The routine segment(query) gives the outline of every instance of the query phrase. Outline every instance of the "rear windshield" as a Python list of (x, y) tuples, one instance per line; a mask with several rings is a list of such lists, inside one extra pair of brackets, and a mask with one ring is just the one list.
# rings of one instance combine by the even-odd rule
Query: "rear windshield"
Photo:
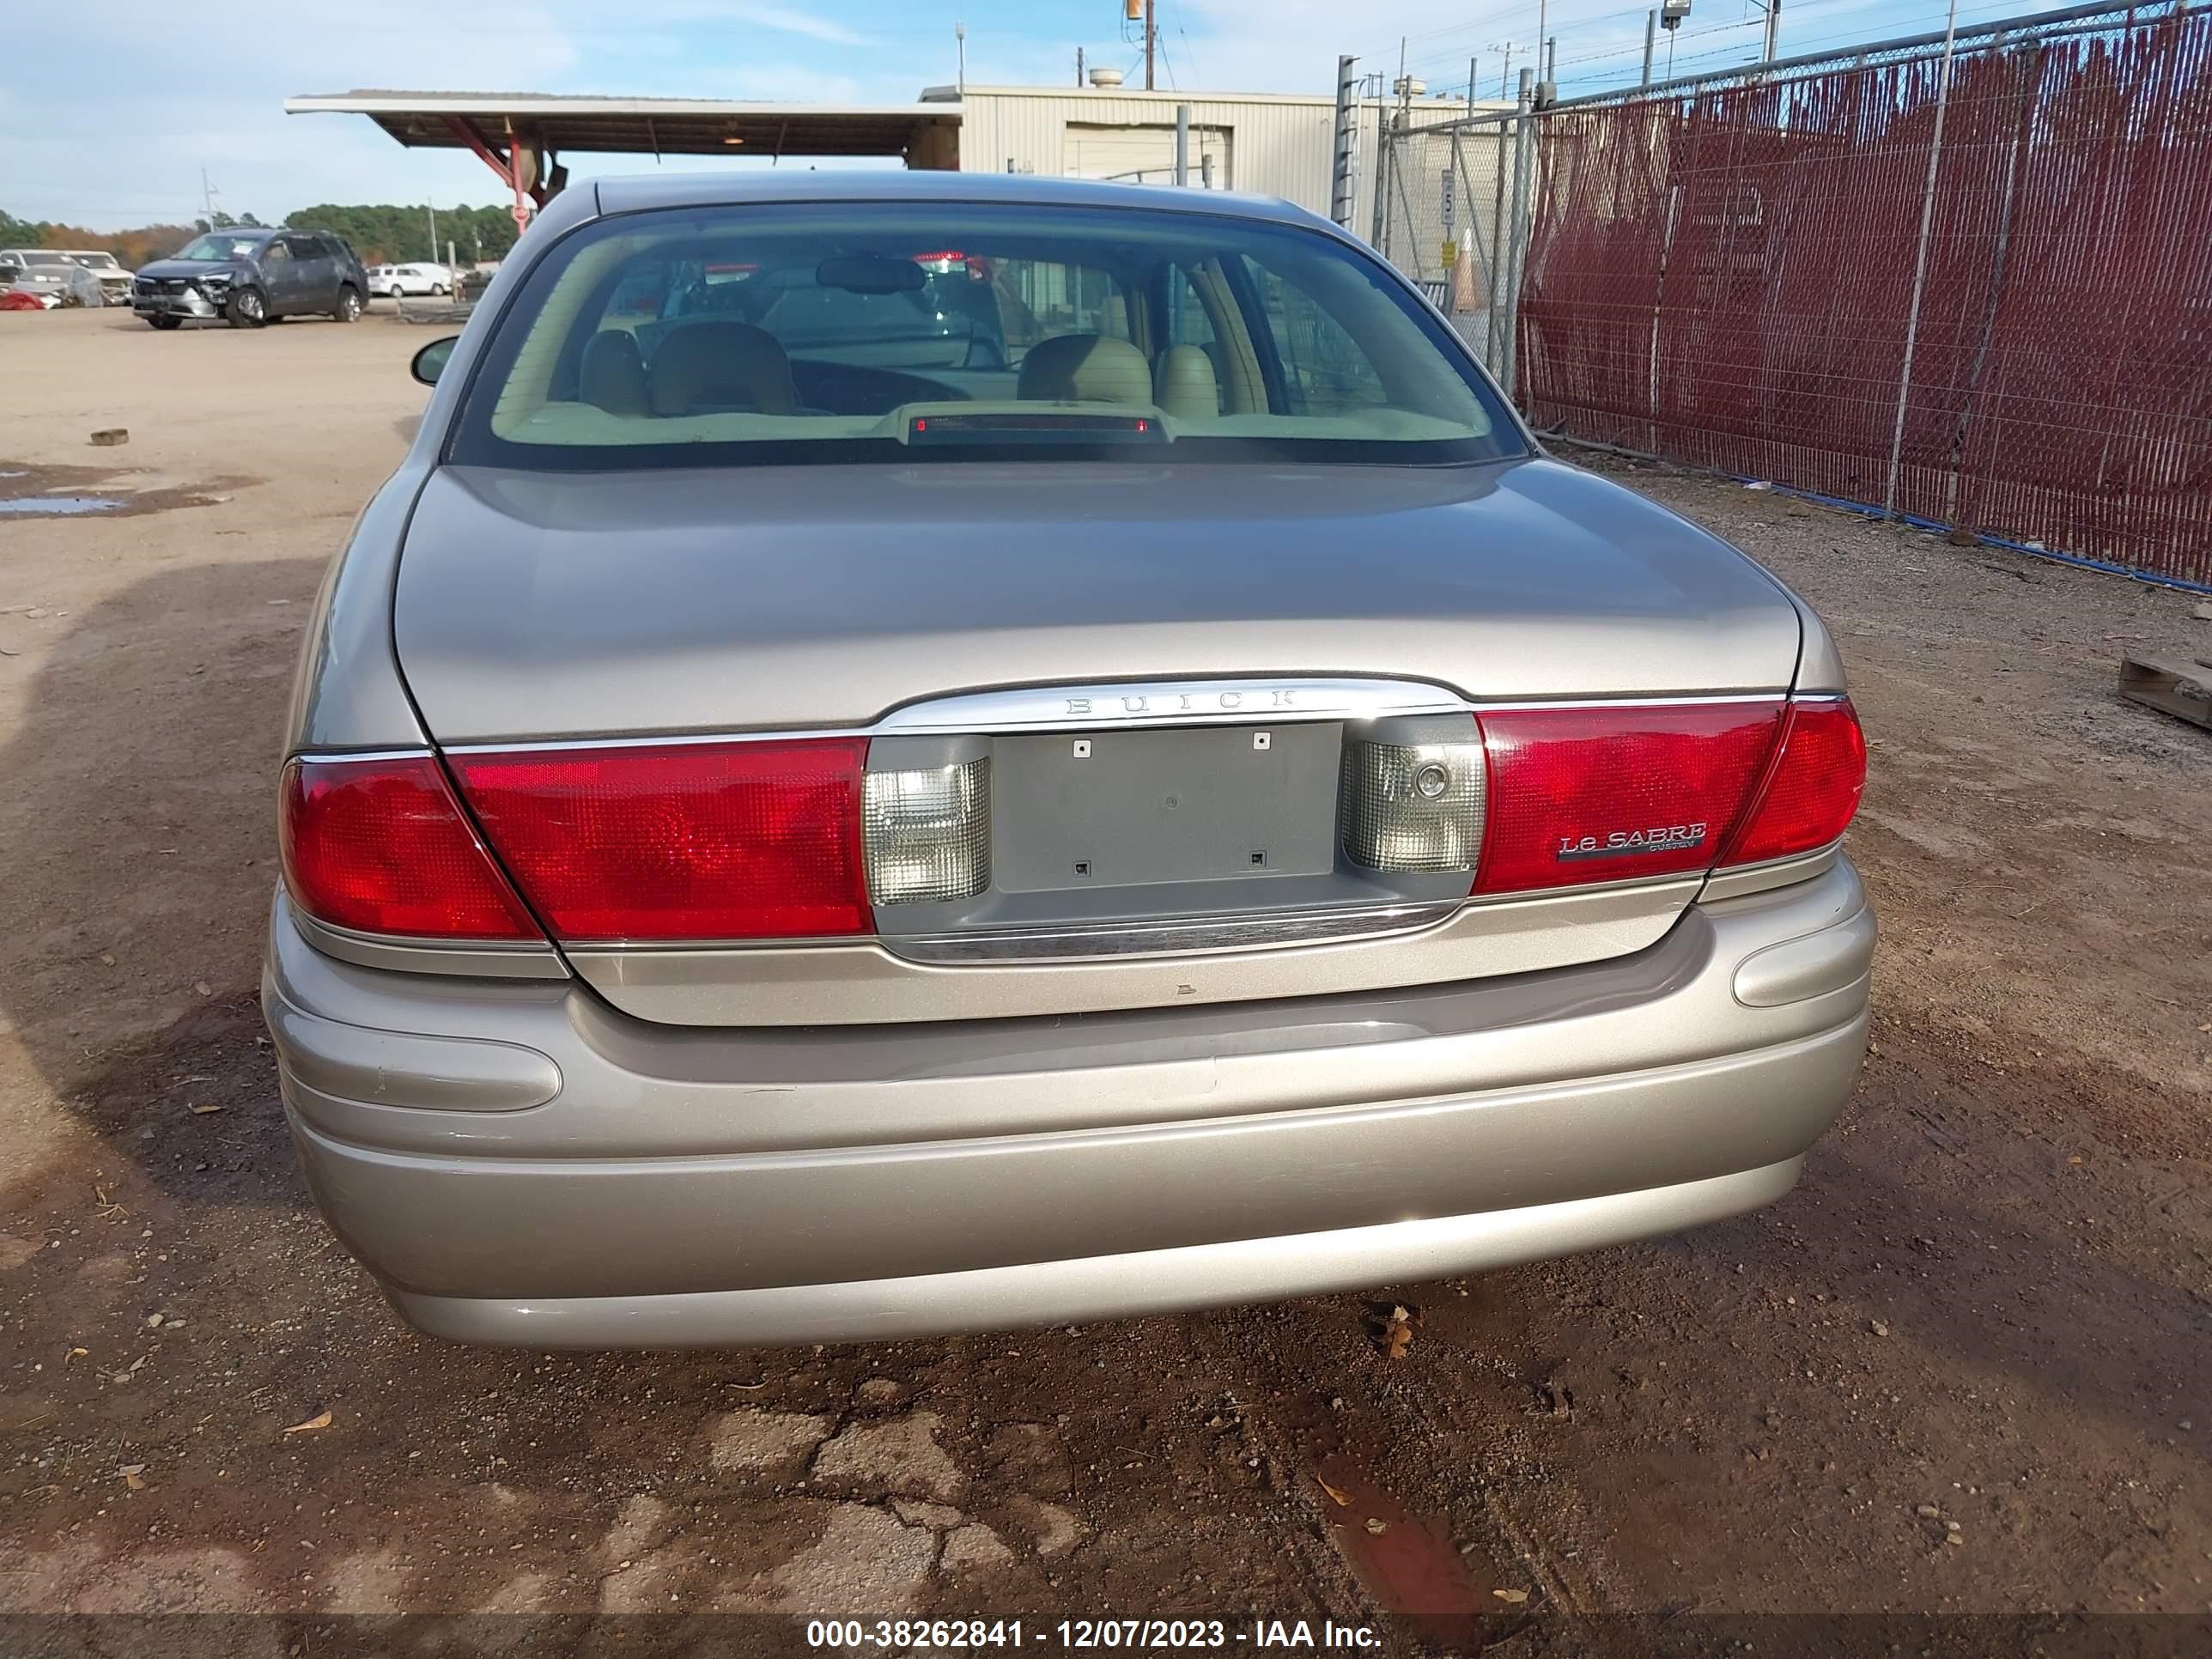
[(448, 454), (455, 462), (556, 471), (875, 459), (1073, 459), (1465, 463), (1522, 453), (1522, 442), (1494, 392), (1449, 334), (1383, 264), (1322, 232), (1235, 218), (1153, 210), (1131, 207), (1037, 208), (952, 204), (753, 205), (635, 214), (595, 222), (567, 238), (540, 261), (501, 318), (469, 387)]

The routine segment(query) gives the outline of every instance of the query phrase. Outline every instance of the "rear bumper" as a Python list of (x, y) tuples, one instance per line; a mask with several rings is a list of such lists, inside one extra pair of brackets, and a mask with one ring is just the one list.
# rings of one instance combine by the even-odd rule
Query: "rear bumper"
[(293, 1132), (315, 1195), (334, 1228), (421, 1328), (461, 1340), (550, 1346), (651, 1346), (899, 1337), (1188, 1308), (1485, 1269), (1674, 1231), (1778, 1198), (1851, 1090), (1864, 1046), (1873, 923), (1855, 873), (1841, 861), (1826, 875), (1778, 891), (1692, 907), (1659, 945), (1602, 964), (1415, 990), (1088, 1017), (804, 1031), (687, 1030), (623, 1018), (570, 982), (461, 981), (353, 968), (313, 951), (278, 904), (264, 994)]

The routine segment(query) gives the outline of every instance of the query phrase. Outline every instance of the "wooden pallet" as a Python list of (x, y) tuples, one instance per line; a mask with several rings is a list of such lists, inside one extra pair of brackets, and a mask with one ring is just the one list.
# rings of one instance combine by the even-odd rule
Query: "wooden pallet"
[(2192, 665), (2129, 658), (2121, 660), (2116, 688), (2120, 696), (2212, 730), (2212, 661), (2202, 659)]

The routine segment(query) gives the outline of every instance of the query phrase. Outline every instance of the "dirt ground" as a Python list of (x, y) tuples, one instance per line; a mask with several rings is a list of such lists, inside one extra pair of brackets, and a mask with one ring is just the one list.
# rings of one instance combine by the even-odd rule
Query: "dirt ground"
[[(35, 485), (151, 492), (131, 516), (0, 519), (0, 1613), (252, 1612), (222, 1651), (339, 1652), (319, 1614), (764, 1611), (1353, 1621), (1383, 1631), (1391, 1649), (1584, 1650), (1615, 1614), (1654, 1644), (1674, 1629), (1790, 1652), (1845, 1626), (1760, 1624), (1770, 1614), (2034, 1615), (2006, 1622), (1850, 1626), (1917, 1653), (1932, 1630), (1982, 1630), (2001, 1651), (2103, 1651), (2212, 1626), (2096, 1621), (2090, 1614), (2212, 1613), (2212, 735), (2113, 699), (2119, 653), (2212, 654), (2193, 598), (1986, 549), (1963, 549), (1726, 483), (1613, 464), (1629, 482), (1731, 537), (1801, 588), (1837, 629), (1874, 749), (1869, 796), (1850, 842), (1881, 909), (1875, 1047), (1859, 1092), (1793, 1195), (1771, 1211), (1670, 1240), (1461, 1282), (1376, 1287), (1422, 1316), (1405, 1358), (1376, 1352), (1366, 1298), (1340, 1297), (1079, 1330), (789, 1352), (560, 1357), (453, 1348), (410, 1334), (317, 1221), (293, 1169), (254, 994), (272, 864), (272, 775), (298, 629), (322, 569), (422, 407), (404, 362), (427, 332), (386, 319), (159, 335), (121, 315), (0, 315), (0, 498)], [(11, 1654), (65, 1627), (0, 1624)]]

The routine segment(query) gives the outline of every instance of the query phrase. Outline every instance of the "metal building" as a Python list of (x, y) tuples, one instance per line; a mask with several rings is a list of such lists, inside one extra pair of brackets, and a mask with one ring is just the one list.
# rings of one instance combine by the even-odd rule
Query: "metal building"
[[(921, 95), (925, 106), (957, 102), (961, 111), (957, 162), (963, 169), (1171, 184), (1178, 107), (1188, 109), (1188, 183), (1283, 198), (1326, 216), (1329, 210), (1335, 104), (1330, 94), (1146, 91), (1123, 87), (980, 87), (927, 88)], [(1358, 148), (1361, 185), (1352, 223), (1366, 225), (1376, 146), (1376, 105), (1370, 100), (1360, 108)], [(1464, 113), (1462, 101), (1436, 104), (1438, 112)]]
[[(287, 112), (366, 115), (404, 146), (471, 149), (514, 192), (519, 216), (563, 181), (562, 155), (715, 155), (769, 159), (878, 156), (908, 166), (1173, 184), (1178, 108), (1188, 108), (1188, 185), (1281, 197), (1326, 216), (1331, 206), (1335, 105), (1334, 94), (1146, 91), (1117, 85), (1102, 74), (1091, 87), (930, 87), (915, 105), (861, 107), (706, 100), (443, 92), (362, 91), (287, 99)], [(1359, 104), (1349, 226), (1365, 235), (1373, 223), (1379, 119), (1419, 126), (1466, 114), (1465, 98)]]

